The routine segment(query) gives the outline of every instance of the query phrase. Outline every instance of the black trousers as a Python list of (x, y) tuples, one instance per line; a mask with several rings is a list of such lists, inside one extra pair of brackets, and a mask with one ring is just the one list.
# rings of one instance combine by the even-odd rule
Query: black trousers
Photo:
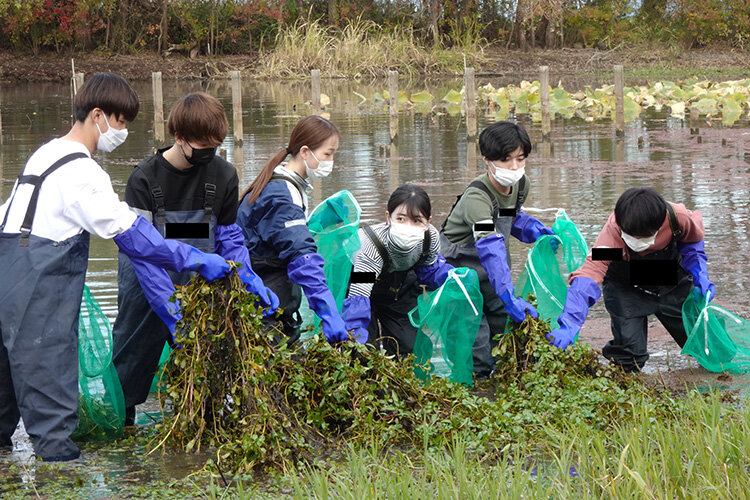
[(603, 290), (605, 306), (611, 318), (611, 326), (613, 337), (602, 349), (602, 355), (628, 372), (639, 371), (649, 358), (647, 347), (647, 320), (649, 315), (654, 314), (680, 347), (684, 346), (687, 337), (682, 320), (682, 305), (693, 287), (692, 277), (686, 273), (681, 275), (677, 285), (673, 287), (661, 287), (650, 293), (634, 286), (626, 285), (616, 280), (604, 279)]
[[(413, 352), (417, 331), (408, 318), (408, 314), (416, 305), (421, 289), (417, 282), (416, 275), (413, 271), (409, 271), (404, 278), (397, 293), (392, 293), (386, 286), (376, 283), (371, 294), (371, 319), (368, 329), (368, 344), (377, 345), (379, 340), (387, 354), (401, 357)], [(381, 283), (394, 284), (389, 278), (385, 278)]]

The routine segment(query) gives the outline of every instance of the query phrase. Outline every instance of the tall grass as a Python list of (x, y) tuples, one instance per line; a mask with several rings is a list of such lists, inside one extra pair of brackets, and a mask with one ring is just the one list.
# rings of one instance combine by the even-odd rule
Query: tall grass
[(476, 44), (464, 43), (453, 48), (433, 47), (424, 45), (416, 39), (411, 28), (404, 26), (389, 29), (385, 29), (370, 21), (360, 20), (351, 23), (342, 29), (327, 27), (315, 19), (282, 28), (276, 38), (273, 48), (261, 52), (258, 65), (253, 74), (261, 78), (307, 78), (311, 69), (319, 69), (324, 77), (337, 77), (372, 78), (385, 76), (390, 69), (412, 77), (426, 73), (463, 73), (464, 60), (468, 66), (483, 62), (482, 44), (480, 40)]
[(690, 394), (682, 404), (679, 414), (665, 421), (656, 418), (648, 408), (636, 409), (633, 421), (608, 432), (570, 427), (564, 431), (550, 431), (543, 449), (532, 450), (521, 444), (503, 456), (484, 456), (471, 451), (460, 441), (449, 443), (443, 448), (410, 452), (350, 448), (340, 460), (332, 460), (323, 465), (304, 467), (285, 478), (291, 485), (289, 494), (294, 498), (343, 499), (418, 498), (454, 499), (507, 498), (749, 498), (748, 486), (750, 462), (750, 412), (723, 404), (719, 395)]

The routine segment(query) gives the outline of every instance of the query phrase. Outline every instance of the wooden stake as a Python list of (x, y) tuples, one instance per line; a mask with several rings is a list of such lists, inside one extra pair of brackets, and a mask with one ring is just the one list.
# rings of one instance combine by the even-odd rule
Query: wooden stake
[(399, 125), (398, 115), (399, 111), (398, 104), (398, 72), (394, 71), (388, 71), (388, 84), (390, 115), (390, 138), (392, 143), (397, 141)]
[(545, 141), (549, 139), (551, 130), (550, 113), (550, 107), (549, 100), (550, 96), (549, 85), (549, 66), (540, 66), (540, 95), (541, 107), (542, 129), (542, 139)]
[(321, 110), (321, 88), (320, 69), (312, 69), (311, 72), (311, 100), (312, 110), (313, 114), (320, 114)]
[(464, 76), (465, 96), (466, 115), (467, 133), (467, 137), (472, 138), (476, 137), (477, 133), (476, 101), (475, 96), (475, 71), (473, 67), (466, 67)]
[(699, 134), (699, 111), (696, 106), (691, 105), (690, 108), (689, 120), (690, 132), (691, 135), (695, 135)]
[(615, 114), (616, 134), (619, 138), (624, 136), (624, 82), (623, 65), (614, 65), (615, 81)]
[(241, 145), (243, 138), (243, 127), (242, 104), (241, 76), (240, 71), (231, 71), (232, 87), (233, 115), (233, 126), (235, 143)]
[(154, 137), (157, 144), (163, 143), (165, 139), (164, 110), (163, 101), (162, 76), (162, 72), (152, 72), (152, 87), (154, 107)]

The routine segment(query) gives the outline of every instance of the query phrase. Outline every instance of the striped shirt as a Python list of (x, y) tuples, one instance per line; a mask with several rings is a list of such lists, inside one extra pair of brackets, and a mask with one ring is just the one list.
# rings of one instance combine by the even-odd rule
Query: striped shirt
[[(432, 265), (438, 257), (440, 247), (438, 230), (433, 226), (429, 224), (430, 238), (430, 247), (426, 257), (422, 259), (423, 244), (419, 244), (408, 251), (401, 250), (392, 243), (389, 234), (389, 227), (385, 222), (370, 226), (383, 244), (390, 257), (391, 263), (390, 268), (385, 272), (405, 271), (417, 266)], [(376, 279), (380, 276), (384, 266), (383, 259), (374, 244), (361, 227), (358, 234), (362, 246), (355, 257), (353, 272), (370, 272), (375, 273)], [(352, 283), (349, 292), (350, 296), (359, 295), (369, 297), (373, 287), (373, 283)]]

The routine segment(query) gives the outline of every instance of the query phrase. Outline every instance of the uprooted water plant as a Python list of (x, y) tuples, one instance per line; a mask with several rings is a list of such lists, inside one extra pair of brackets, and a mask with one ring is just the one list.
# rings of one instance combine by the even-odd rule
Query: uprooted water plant
[(286, 345), (275, 328), (263, 328), (262, 313), (254, 296), (246, 292), (236, 274), (211, 284), (198, 277), (175, 294), (182, 304), (183, 318), (176, 340), (182, 347), (174, 351), (167, 367), (168, 386), (162, 397), (171, 407), (154, 438), (157, 446), (186, 450), (216, 449), (216, 460), (221, 469), (242, 472), (309, 462), (341, 453), (345, 448), (374, 444), (381, 448), (433, 448), (461, 439), (474, 452), (495, 456), (505, 448), (523, 446), (538, 452), (546, 432), (571, 423), (602, 429), (631, 417), (634, 408), (646, 405), (658, 413), (671, 412), (672, 399), (647, 388), (636, 378), (600, 364), (592, 348), (580, 344), (561, 352), (542, 339), (550, 327), (542, 321), (528, 319), (516, 329), (503, 335), (495, 352), (499, 359), (495, 377), (476, 390), (438, 378), (426, 383), (415, 377), (412, 357), (398, 361), (379, 351), (351, 341), (335, 345), (315, 336), (309, 343)]

